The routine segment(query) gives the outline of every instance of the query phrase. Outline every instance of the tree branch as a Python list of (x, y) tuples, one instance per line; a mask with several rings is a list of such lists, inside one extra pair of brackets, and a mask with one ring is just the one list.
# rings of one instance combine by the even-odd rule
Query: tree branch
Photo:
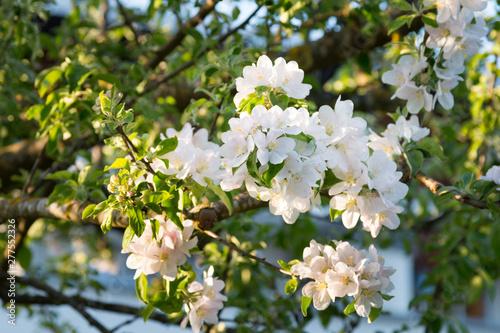
[[(31, 305), (71, 305), (67, 302), (71, 299), (83, 306), (90, 308), (112, 312), (140, 316), (143, 310), (143, 309), (126, 305), (96, 301), (92, 300), (76, 295), (66, 296), (59, 292), (53, 289), (54, 293), (50, 294), (44, 289), (37, 288), (39, 287), (38, 281), (30, 278), (16, 276), (16, 282), (24, 285), (31, 286), (44, 291), (48, 294), (48, 296), (36, 295), (16, 294), (16, 304)], [(166, 316), (154, 311), (148, 318), (166, 324), (175, 324), (177, 322), (169, 321)], [(0, 277), (3, 281), (8, 277), (7, 273), (0, 273)], [(2, 301), (7, 302), (8, 300), (2, 292)]]
[(293, 277), (294, 275), (292, 273), (285, 270), (281, 268), (266, 261), (266, 258), (260, 258), (253, 255), (241, 249), (237, 246), (232, 243), (225, 240), (213, 232), (209, 230), (204, 230), (203, 232), (209, 236), (215, 239), (224, 245), (246, 257), (259, 262), (283, 274), (288, 275)]
[(135, 26), (134, 22), (131, 20), (127, 12), (127, 8), (124, 7), (119, 0), (116, 0), (120, 14), (121, 14), (124, 20), (125, 25), (129, 27), (132, 32), (134, 36), (135, 43), (139, 46), (139, 33)]
[(199, 12), (182, 26), (180, 27), (178, 31), (167, 43), (162, 46), (146, 64), (146, 69), (153, 69), (168, 55), (178, 46), (181, 44), (186, 34), (185, 30), (190, 29), (196, 27), (199, 23), (203, 21), (206, 16), (214, 9), (216, 4), (219, 0), (206, 0), (206, 3), (200, 7)]
[[(443, 187), (445, 187), (445, 185), (430, 177), (422, 172), (418, 172), (414, 178), (418, 180), (431, 190), (431, 192), (438, 195), (442, 195), (449, 192), (457, 193), (451, 198), (462, 203), (478, 208), (483, 209), (487, 209), (489, 208), (486, 202), (480, 201), (465, 194), (460, 193), (457, 191), (451, 191), (438, 193), (438, 190)], [(497, 203), (493, 203), (499, 207), (500, 207), (500, 203), (496, 202)]]
[[(46, 218), (60, 219), (77, 223), (89, 223), (99, 225), (104, 221), (105, 216), (101, 213), (95, 218), (82, 219), (82, 212), (89, 203), (77, 201), (72, 201), (66, 204), (62, 205), (55, 203), (48, 205), (48, 198), (26, 199), (10, 199), (0, 198), (0, 221), (12, 218), (27, 218), (31, 219)], [(251, 210), (268, 206), (268, 202), (261, 201), (251, 197), (247, 194), (243, 194), (233, 197), (233, 211), (231, 215), (222, 201), (199, 205), (183, 212), (184, 218), (193, 220), (199, 229), (207, 230), (212, 228), (215, 223), (228, 218)], [(113, 211), (113, 227), (118, 228), (127, 228), (129, 219), (118, 211)]]

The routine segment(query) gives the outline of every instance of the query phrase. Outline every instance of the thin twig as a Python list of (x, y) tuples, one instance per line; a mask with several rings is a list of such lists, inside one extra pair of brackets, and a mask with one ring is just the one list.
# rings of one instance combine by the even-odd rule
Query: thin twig
[(26, 182), (23, 187), (21, 197), (26, 197), (28, 189), (33, 179), (35, 173), (40, 163), (45, 151), (47, 143), (46, 143), (42, 149), (39, 152), (30, 172), (26, 181)]
[[(135, 154), (139, 154), (138, 150), (124, 131), (122, 126), (121, 125), (116, 128), (117, 131), (121, 136), (124, 142), (128, 149), (127, 150), (128, 153), (131, 157), (134, 162), (138, 162), (137, 161), (134, 155), (129, 149), (131, 149)], [(156, 173), (152, 168), (150, 162), (144, 158), (140, 160), (146, 168), (148, 172), (152, 174), (152, 175), (156, 175)]]
[(119, 10), (124, 19), (125, 25), (129, 27), (131, 30), (134, 36), (135, 43), (139, 46), (139, 33), (136, 28), (134, 23), (130, 18), (128, 15), (127, 10), (121, 3), (119, 0), (116, 0)]
[(294, 274), (268, 262), (265, 258), (260, 258), (253, 255), (241, 249), (232, 243), (225, 240), (213, 232), (209, 230), (203, 230), (204, 233), (211, 237), (215, 239), (224, 245), (246, 257), (259, 262), (283, 274), (294, 277)]
[[(181, 73), (181, 72), (195, 64), (195, 60), (189, 60), (181, 66), (169, 74), (160, 78), (144, 88), (144, 89), (139, 95), (141, 96), (155, 89), (162, 84), (172, 79)], [(222, 44), (224, 41), (239, 30), (246, 26), (249, 22), (257, 13), (262, 7), (260, 4), (257, 9), (248, 16), (246, 20), (236, 27), (229, 30), (218, 38), (218, 45)], [(210, 47), (206, 47), (198, 53), (198, 59), (207, 52), (213, 48)], [(132, 104), (136, 101), (132, 97), (126, 104)]]
[(141, 316), (137, 315), (136, 316), (118, 325), (114, 328), (110, 330), (110, 332), (114, 332), (123, 327), (130, 324), (135, 321)]

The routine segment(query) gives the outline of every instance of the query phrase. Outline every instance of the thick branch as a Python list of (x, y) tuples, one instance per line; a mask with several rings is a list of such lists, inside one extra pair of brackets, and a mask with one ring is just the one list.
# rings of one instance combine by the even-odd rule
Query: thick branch
[[(100, 214), (95, 218), (82, 219), (82, 215), (83, 211), (88, 204), (80, 201), (72, 201), (66, 204), (62, 205), (55, 203), (48, 205), (48, 198), (26, 199), (8, 199), (0, 198), (0, 220), (10, 219), (25, 218), (29, 219), (46, 218), (58, 219), (80, 223), (90, 223), (100, 225), (104, 220), (105, 216)], [(117, 211), (113, 211), (113, 227), (124, 228), (128, 226), (128, 219)]]
[(199, 12), (182, 26), (180, 27), (178, 31), (167, 43), (162, 46), (146, 64), (146, 69), (153, 69), (168, 55), (178, 46), (181, 44), (186, 34), (185, 30), (190, 29), (196, 27), (199, 23), (203, 21), (206, 16), (213, 10), (218, 0), (207, 0), (205, 4), (201, 6)]
[[(0, 221), (12, 218), (26, 218), (30, 219), (45, 218), (61, 219), (78, 223), (89, 223), (99, 225), (104, 221), (105, 216), (101, 213), (95, 218), (82, 219), (82, 215), (83, 211), (88, 204), (78, 201), (72, 201), (63, 205), (59, 205), (55, 203), (48, 205), (48, 198), (28, 199), (8, 199), (0, 198)], [(206, 230), (212, 228), (215, 223), (228, 218), (251, 210), (268, 206), (268, 203), (253, 198), (247, 194), (241, 194), (233, 198), (233, 211), (230, 215), (226, 206), (220, 201), (207, 204), (201, 204), (191, 209), (184, 212), (184, 218), (194, 220), (200, 229)], [(120, 228), (124, 228), (128, 226), (128, 218), (117, 211), (113, 211), (113, 227)]]

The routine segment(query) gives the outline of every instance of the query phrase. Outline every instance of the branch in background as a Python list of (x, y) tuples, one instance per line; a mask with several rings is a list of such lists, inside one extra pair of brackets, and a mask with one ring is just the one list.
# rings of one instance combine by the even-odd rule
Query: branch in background
[(22, 192), (22, 197), (25, 197), (28, 191), (28, 189), (33, 179), (35, 173), (45, 152), (46, 144), (45, 144), (43, 148), (39, 152), (34, 164), (33, 165), (26, 181), (23, 187)]
[[(112, 333), (84, 309), (84, 305), (78, 301), (76, 297), (70, 297), (66, 296), (62, 293), (54, 289), (43, 282), (32, 279), (21, 277), (16, 276), (16, 282), (23, 284), (29, 285), (45, 292), (49, 298), (60, 301), (60, 302), (71, 306), (78, 312), (88, 321), (90, 325), (96, 327), (100, 332), (105, 333)], [(9, 275), (3, 272), (0, 276), (1, 280), (6, 280)], [(16, 295), (16, 303), (18, 302), (18, 298)], [(5, 298), (3, 302), (6, 302)], [(2, 297), (3, 300), (3, 294)]]
[(146, 65), (146, 69), (151, 69), (156, 68), (161, 61), (172, 52), (175, 48), (181, 44), (186, 34), (185, 30), (194, 28), (214, 9), (216, 4), (219, 0), (206, 0), (206, 3), (200, 7), (199, 12), (193, 17), (187, 21), (184, 25), (180, 27), (177, 33), (165, 44), (161, 48), (155, 52), (154, 56), (148, 61)]
[[(85, 298), (78, 295), (67, 296), (49, 287), (54, 292), (50, 294), (44, 289), (37, 288), (40, 286), (38, 281), (31, 278), (16, 276), (16, 282), (24, 285), (31, 286), (44, 291), (48, 294), (47, 296), (37, 295), (16, 294), (16, 304), (31, 305), (71, 305), (68, 300), (73, 300), (82, 306), (95, 309), (118, 313), (134, 315), (135, 316), (141, 316), (143, 309), (126, 305), (96, 301)], [(168, 320), (166, 315), (154, 312), (148, 318), (166, 324), (177, 324), (177, 322)], [(10, 276), (2, 272), (0, 275), (0, 279), (4, 280)], [(10, 301), (6, 298), (3, 298), (4, 302)], [(45, 289), (48, 286), (44, 286)]]
[[(143, 91), (139, 95), (143, 95), (155, 89), (162, 84), (172, 79), (181, 73), (181, 72), (195, 64), (195, 60), (189, 60), (181, 66), (169, 74), (163, 76), (159, 76), (153, 83), (145, 87)], [(249, 23), (250, 19), (256, 15), (258, 11), (262, 8), (262, 5), (259, 5), (256, 10), (249, 15), (246, 20), (236, 27), (228, 31), (224, 34), (218, 38), (218, 45), (222, 44), (224, 41), (239, 30), (243, 28)], [(198, 58), (213, 48), (206, 47), (198, 53)], [(129, 101), (127, 101), (127, 104), (132, 104), (136, 100), (132, 99)]]
[(128, 26), (131, 30), (134, 36), (135, 43), (139, 45), (139, 33), (135, 26), (134, 22), (131, 20), (127, 12), (127, 8), (124, 7), (119, 0), (116, 0), (120, 14), (121, 14), (124, 20), (125, 25)]
[[(445, 194), (446, 192), (437, 193), (440, 188), (444, 187), (446, 186), (425, 174), (419, 171), (414, 177), (421, 182), (430, 189), (432, 193), (439, 195)], [(475, 199), (465, 194), (460, 193), (456, 191), (450, 191), (456, 194), (450, 198), (460, 202), (477, 208), (484, 209), (488, 209), (488, 206), (486, 202)], [(500, 207), (500, 203), (496, 202), (497, 203), (493, 203), (499, 207)]]
[(223, 239), (219, 236), (213, 232), (205, 229), (204, 233), (211, 237), (215, 239), (224, 245), (246, 257), (259, 262), (283, 274), (288, 275), (293, 277), (294, 275), (292, 273), (285, 270), (281, 268), (266, 261), (266, 258), (260, 258), (253, 255), (249, 253), (244, 251), (234, 244)]

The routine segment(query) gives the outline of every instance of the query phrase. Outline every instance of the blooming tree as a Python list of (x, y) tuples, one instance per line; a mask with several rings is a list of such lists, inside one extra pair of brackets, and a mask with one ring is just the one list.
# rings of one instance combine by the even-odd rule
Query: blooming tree
[[(14, 275), (19, 267), (18, 282), (47, 292), (46, 304), (70, 304), (101, 332), (111, 331), (82, 309), (94, 304), (79, 295), (74, 301), (58, 290), (37, 281), (25, 259), (9, 261), (8, 246), (21, 247), (25, 237), (38, 238), (30, 227), (41, 229), (42, 218), (99, 224), (101, 229), (93, 237), (100, 240), (117, 233), (121, 237), (120, 254), (111, 255), (112, 244), (86, 243), (98, 260), (69, 258), (65, 268), (53, 268), (61, 277), (61, 288), (107, 289), (96, 280), (74, 284), (75, 277), (91, 275), (91, 266), (103, 271), (121, 257), (134, 275), (136, 293), (143, 306), (137, 309), (101, 306), (184, 328), (189, 326), (194, 332), (233, 329), (239, 332), (283, 329), (302, 331), (313, 316), (319, 316), (326, 327), (332, 317), (341, 317), (346, 330), (359, 324), (361, 318), (370, 323), (378, 318), (397, 290), (392, 281), (397, 272), (378, 252), (390, 244), (439, 253), (435, 267), (426, 274), (425, 285), (433, 286), (431, 293), (420, 292), (410, 305), (419, 311), (418, 324), (438, 333), (443, 327), (464, 329), (450, 310), (453, 304), (478, 302), (484, 289), (493, 294), (493, 282), (500, 274), (493, 258), (500, 258), (498, 127), (497, 73), (498, 33), (485, 17), (486, 0), (395, 1), (366, 3), (346, 1), (322, 23), (323, 37), (305, 51), (301, 45), (282, 49), (284, 35), (313, 28), (331, 3), (258, 3), (254, 12), (235, 26), (240, 10), (236, 5), (230, 17), (213, 1), (207, 1), (185, 22), (177, 5), (152, 1), (145, 15), (159, 24), (169, 10), (179, 16), (179, 29), (169, 40), (140, 26), (141, 16), (116, 2), (123, 26), (116, 29), (107, 22), (108, 1), (102, 1), (101, 35), (78, 22), (80, 6), (66, 21), (67, 28), (89, 29), (72, 37), (92, 39), (83, 52), (75, 47), (61, 59), (61, 66), (50, 67), (25, 80), (36, 88), (36, 96), (28, 100), (16, 95), (24, 115), (17, 120), (37, 124), (37, 137), (43, 144), (30, 171), (18, 177), (25, 186), (7, 191), (0, 201), (0, 219), (19, 221), (19, 237), (7, 241), (4, 268)], [(348, 41), (360, 50), (354, 53), (339, 43), (340, 55), (313, 50), (336, 29), (349, 33), (351, 19), (358, 24), (354, 31), (373, 40), (367, 46)], [(382, 88), (387, 94), (380, 112), (359, 112), (357, 97), (369, 85)], [(244, 48), (240, 33), (253, 19), (264, 18), (263, 35), (267, 47)], [(103, 44), (120, 45), (122, 37), (131, 43), (130, 53), (122, 65), (114, 67)], [(338, 57), (347, 62), (324, 82), (312, 75), (322, 61), (331, 64)], [(425, 165), (444, 170), (436, 178), (451, 179), (459, 162), (464, 169), (454, 186), (445, 186), (422, 171)], [(256, 252), (269, 244), (285, 250), (286, 256), (274, 262)], [(467, 88), (472, 120), (457, 130), (452, 128), (457, 117), (463, 117)], [(25, 61), (6, 63), (2, 79), (13, 76)], [(176, 115), (186, 82), (193, 86), (189, 100)], [(472, 144), (468, 153), (454, 152), (451, 147), (466, 138)], [(36, 0), (22, 18), (35, 13), (43, 19), (46, 13)], [(317, 233), (317, 224), (326, 220), (333, 233)], [(33, 57), (57, 51), (45, 44)], [(5, 41), (12, 53), (23, 39)], [(52, 165), (40, 173), (45, 155), (53, 159)], [(239, 309), (238, 314), (222, 316), (227, 306)], [(430, 238), (434, 224), (438, 225), (441, 239)], [(90, 14), (101, 13), (91, 2), (85, 7)], [(20, 300), (32, 305), (34, 298), (23, 293)], [(278, 27), (277, 44), (271, 37), (272, 27)], [(352, 94), (352, 73), (360, 81)], [(491, 251), (483, 249), (481, 238), (491, 243)], [(73, 273), (80, 263), (89, 271)], [(425, 192), (414, 184), (414, 179), (425, 185)], [(202, 28), (196, 26), (214, 11)], [(379, 56), (378, 66), (366, 65)], [(447, 298), (453, 291), (464, 297)], [(381, 47), (389, 35), (393, 43)], [(69, 148), (63, 148), (70, 140), (78, 140)], [(489, 79), (489, 90), (485, 92), (485, 78)], [(329, 99), (315, 97), (322, 91)]]

